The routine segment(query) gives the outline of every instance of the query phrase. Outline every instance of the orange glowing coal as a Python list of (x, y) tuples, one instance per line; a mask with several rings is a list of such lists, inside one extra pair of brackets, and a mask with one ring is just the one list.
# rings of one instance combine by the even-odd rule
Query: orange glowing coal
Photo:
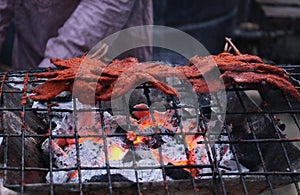
[[(183, 166), (192, 165), (196, 162), (193, 160), (188, 159), (177, 161), (173, 161), (165, 156), (163, 154), (162, 157), (165, 165), (167, 161), (168, 162), (172, 163), (172, 165), (177, 166)], [(192, 177), (196, 177), (199, 173), (199, 171), (195, 168), (184, 168), (182, 169), (188, 172), (190, 172)], [(153, 154), (154, 154), (158, 161), (159, 162), (160, 155), (159, 154), (157, 151), (152, 150)]]
[[(145, 104), (139, 104), (133, 107), (138, 110), (133, 111), (133, 116), (139, 119), (138, 123), (142, 128), (140, 129), (145, 129), (151, 127), (156, 127), (160, 125), (168, 129), (168, 125), (172, 125), (167, 123), (167, 118), (168, 120), (169, 115), (174, 114), (170, 112), (159, 112), (153, 109), (153, 116), (150, 115), (149, 107)], [(185, 135), (185, 141), (187, 145), (188, 149), (187, 155), (186, 159), (175, 161), (169, 158), (163, 154), (159, 154), (158, 150), (154, 149), (150, 149), (156, 158), (159, 163), (162, 158), (164, 164), (171, 163), (175, 166), (182, 166), (195, 165), (197, 158), (195, 153), (196, 151), (196, 147), (200, 147), (201, 149), (205, 150), (204, 146), (197, 144), (203, 141), (203, 137), (196, 135)], [(136, 145), (140, 143), (145, 141), (144, 137), (138, 136), (133, 132), (129, 132), (127, 135), (127, 139), (132, 141)], [(184, 170), (190, 172), (193, 178), (199, 174), (198, 169), (194, 168), (184, 168)], [(197, 126), (195, 122), (191, 121), (190, 125), (186, 127), (182, 127), (189, 132), (189, 129), (193, 129)], [(201, 158), (202, 162), (207, 163), (207, 156), (203, 155)]]
[(135, 132), (133, 131), (127, 131), (126, 136), (127, 140), (131, 141), (134, 145), (137, 145), (141, 143), (144, 143), (145, 140), (144, 139), (142, 136), (137, 136)]
[(137, 136), (135, 132), (131, 131), (127, 131), (126, 136), (127, 140), (128, 140), (132, 142), (136, 141), (137, 140)]
[(166, 116), (167, 116), (165, 112), (159, 112), (155, 110), (153, 110), (153, 115), (151, 116), (149, 109), (149, 107), (145, 104), (138, 104), (133, 107), (138, 110), (136, 110), (132, 112), (133, 116), (140, 120), (137, 122), (144, 128), (154, 127), (160, 125), (164, 125), (164, 124), (166, 121)]
[(137, 138), (133, 143), (134, 145), (138, 145), (140, 143), (144, 143), (144, 138), (141, 136), (137, 136)]
[(113, 161), (116, 160), (122, 160), (126, 153), (127, 153), (128, 149), (126, 149), (116, 144), (112, 145), (108, 148), (108, 154), (109, 160)]
[[(132, 143), (136, 148), (141, 143), (145, 143), (148, 137), (136, 135), (139, 133), (142, 133), (144, 129), (150, 128), (154, 128), (160, 126), (167, 128), (172, 125), (168, 121), (173, 113), (168, 111), (164, 112), (160, 112), (153, 110), (153, 115), (150, 114), (149, 107), (145, 104), (138, 104), (133, 108), (141, 110), (136, 110), (132, 113), (134, 117), (139, 120), (133, 119), (133, 120), (137, 121), (138, 128), (138, 132), (130, 131), (126, 131), (126, 139)], [(198, 158), (195, 153), (196, 151), (196, 147), (201, 150), (205, 150), (204, 146), (199, 146), (199, 142), (203, 141), (203, 137), (195, 135), (185, 135), (185, 141), (187, 145), (188, 149), (186, 157), (179, 160), (175, 160), (171, 159), (165, 154), (160, 154), (157, 149), (149, 148), (157, 160), (157, 162), (165, 164), (171, 163), (175, 166), (188, 166), (183, 169), (191, 173), (192, 177), (199, 175), (199, 170), (195, 168), (187, 167), (191, 165), (195, 165)], [(101, 127), (93, 124), (97, 124), (94, 118), (94, 113), (86, 113), (81, 116), (81, 120), (78, 122), (79, 136), (79, 144), (87, 140), (90, 140), (103, 146), (103, 137), (99, 136), (97, 137), (92, 135), (101, 135)], [(128, 147), (124, 147), (122, 144), (113, 142), (108, 145), (105, 151), (108, 155), (108, 161), (117, 161), (122, 160), (128, 151)], [(75, 145), (74, 138), (69, 138), (63, 139), (57, 139), (53, 147), (54, 149), (59, 148), (66, 145)], [(185, 129), (193, 128), (196, 124), (190, 124), (193, 126), (182, 127)], [(206, 163), (207, 159), (204, 155), (201, 160)], [(100, 159), (104, 161), (106, 157), (102, 156), (99, 156)], [(76, 177), (76, 171), (69, 177)], [(98, 128), (99, 132), (91, 131), (91, 129), (96, 129)], [(61, 150), (62, 155), (67, 155), (62, 152)], [(161, 133), (158, 130), (157, 134)]]

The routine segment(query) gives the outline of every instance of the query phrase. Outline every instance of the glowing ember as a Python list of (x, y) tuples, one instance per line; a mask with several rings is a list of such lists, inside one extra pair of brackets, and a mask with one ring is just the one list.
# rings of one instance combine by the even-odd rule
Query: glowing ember
[[(94, 176), (105, 176), (106, 172), (104, 168), (109, 162), (109, 166), (117, 168), (110, 173), (119, 174), (132, 181), (136, 181), (134, 171), (122, 167), (133, 167), (135, 158), (135, 166), (140, 166), (153, 167), (153, 169), (145, 169), (138, 170), (140, 181), (163, 181), (161, 170), (156, 168), (161, 165), (166, 165), (171, 164), (175, 166), (183, 166), (182, 169), (190, 174), (191, 177), (197, 178), (202, 173), (212, 172), (210, 168), (195, 168), (190, 166), (197, 165), (210, 165), (208, 153), (210, 149), (205, 147), (203, 136), (188, 133), (197, 132), (198, 125), (195, 121), (190, 119), (183, 121), (181, 129), (173, 120), (175, 111), (173, 110), (157, 111), (151, 107), (151, 113), (145, 104), (139, 104), (134, 107), (141, 110), (135, 110), (132, 114), (136, 119), (129, 117), (134, 130), (128, 131), (123, 135), (119, 136), (111, 136), (115, 133), (120, 133), (117, 129), (121, 127), (120, 122), (126, 124), (129, 119), (124, 116), (119, 115), (113, 116), (104, 111), (104, 123), (101, 124), (100, 120), (95, 113), (81, 115), (80, 124), (75, 124), (75, 121), (71, 114), (64, 118), (52, 132), (55, 135), (63, 135), (74, 136), (69, 138), (53, 138), (52, 143), (52, 150), (55, 158), (55, 165), (60, 168), (65, 168), (76, 167), (77, 161), (77, 154), (74, 129), (78, 127), (78, 137), (79, 153), (81, 166), (98, 167), (102, 169), (88, 170), (81, 170), (81, 176), (84, 181), (88, 181)], [(78, 170), (53, 172), (54, 181), (59, 183), (68, 182), (78, 182)], [(46, 151), (50, 148), (46, 141), (43, 145), (43, 150)], [(129, 144), (129, 142), (134, 146), (134, 151)], [(176, 134), (184, 131), (184, 135)], [(104, 131), (107, 136), (102, 136)], [(47, 180), (50, 178), (48, 174)]]
[(109, 160), (122, 160), (128, 150), (121, 147), (117, 145), (112, 145), (108, 148), (108, 152)]
[(134, 143), (134, 145), (138, 145), (138, 144), (146, 142), (145, 141), (145, 139), (141, 136), (137, 136), (136, 140), (132, 143)]
[(78, 177), (78, 171), (76, 170), (72, 172), (69, 176), (70, 179), (74, 179), (74, 178)]
[(132, 131), (127, 131), (126, 136), (127, 139), (132, 142), (136, 141), (137, 139), (136, 133)]
[(138, 109), (132, 112), (133, 116), (139, 119), (138, 124), (142, 126), (142, 129), (159, 126), (159, 125), (164, 126), (162, 125), (167, 124), (167, 121), (168, 117), (170, 117), (167, 113), (171, 111), (165, 112), (160, 112), (156, 110), (152, 109), (152, 115), (150, 112), (149, 107), (145, 104), (138, 104), (134, 106), (134, 109)]

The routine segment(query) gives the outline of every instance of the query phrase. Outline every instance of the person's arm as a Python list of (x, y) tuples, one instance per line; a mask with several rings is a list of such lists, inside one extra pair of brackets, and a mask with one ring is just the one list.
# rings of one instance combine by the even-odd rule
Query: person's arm
[(50, 39), (47, 43), (44, 58), (38, 67), (47, 67), (51, 66), (49, 59), (51, 57), (67, 58), (79, 56), (84, 52), (86, 52), (98, 42), (107, 36), (123, 28), (127, 21), (132, 11), (135, 0), (82, 0), (70, 17), (58, 31), (58, 36)]
[(0, 0), (0, 50), (1, 50), (3, 42), (5, 38), (7, 29), (9, 26), (13, 15), (13, 11), (14, 5), (13, 7), (14, 1), (12, 0)]

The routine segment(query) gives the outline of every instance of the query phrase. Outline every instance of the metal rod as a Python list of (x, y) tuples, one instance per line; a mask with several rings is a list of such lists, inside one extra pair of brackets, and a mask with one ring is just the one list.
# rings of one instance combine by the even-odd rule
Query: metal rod
[[(4, 171), (3, 176), (3, 185), (7, 184), (6, 183), (7, 175), (7, 171), (6, 167), (7, 169), (8, 157), (8, 138), (3, 136), (0, 136), (3, 138), (2, 143), (4, 147), (4, 150), (3, 159), (4, 157), (3, 164)], [(4, 122), (2, 118), (1, 121), (1, 130), (3, 130), (3, 134), (5, 135), (9, 133), (7, 128), (4, 128), (3, 122)], [(2, 80), (1, 87), (1, 91), (3, 88), (5, 80)], [(1, 100), (2, 100), (3, 94), (1, 94)], [(4, 77), (6, 74), (5, 72)], [(2, 101), (1, 102), (2, 105)]]
[[(181, 137), (181, 142), (183, 143), (186, 155), (188, 160), (189, 160), (189, 149), (185, 140), (185, 135), (187, 135), (183, 130), (182, 124), (180, 122), (179, 125), (180, 131), (179, 135), (180, 139)], [(177, 108), (178, 108), (175, 102), (177, 102), (173, 96), (172, 96), (168, 98), (172, 101), (171, 102), (173, 108), (174, 106), (175, 112), (174, 114), (176, 118), (181, 118), (180, 117), (178, 113)], [(196, 183), (195, 180), (194, 176), (190, 174), (190, 179), (193, 187), (194, 193), (196, 195), (198, 195), (198, 188)], [(191, 174), (192, 172), (192, 168), (193, 168), (191, 164), (189, 164), (188, 167), (190, 171)], [(196, 113), (199, 113), (198, 106), (196, 109)], [(197, 122), (199, 122), (199, 119), (197, 119)], [(179, 119), (177, 120), (181, 121)], [(195, 135), (195, 133), (192, 134)], [(210, 165), (209, 167), (211, 167)]]
[[(262, 153), (261, 148), (260, 150), (260, 145), (261, 144), (257, 143), (255, 144), (261, 161), (264, 172), (267, 171), (264, 159)], [(246, 117), (247, 123), (248, 124), (252, 135), (255, 140), (257, 139), (257, 137), (254, 131), (254, 129), (252, 125), (252, 120), (248, 117)], [(274, 189), (272, 184), (268, 175), (265, 176), (268, 184), (270, 188), (271, 194), (274, 195), (275, 195)], [(244, 111), (246, 111), (247, 110), (245, 105), (243, 101), (239, 92), (236, 92), (237, 98), (238, 96), (239, 101), (241, 104)]]
[[(159, 154), (159, 162), (161, 167), (163, 179), (164, 181), (164, 189), (166, 194), (169, 195), (169, 188), (168, 183), (166, 179), (166, 173), (164, 164), (162, 154), (162, 149), (160, 148), (158, 148)], [(150, 92), (149, 88), (147, 88), (144, 84), (144, 94), (146, 98), (148, 107), (149, 107), (149, 111), (151, 119), (153, 123), (156, 127), (153, 128), (157, 128), (156, 120), (154, 116), (154, 112), (151, 106), (152, 103), (150, 97)]]
[[(107, 136), (107, 135), (105, 131), (104, 124), (104, 112), (100, 109), (101, 110), (100, 113), (101, 126), (103, 137), (103, 143), (105, 158), (105, 165), (107, 173), (108, 181), (108, 187), (110, 195), (114, 194), (113, 193), (112, 183), (110, 169), (109, 159), (107, 149), (108, 151)], [(99, 101), (98, 104), (99, 108), (102, 108), (101, 103), (101, 101)]]
[(82, 181), (81, 168), (81, 164), (79, 144), (79, 131), (78, 120), (77, 109), (76, 100), (74, 97), (73, 100), (74, 115), (75, 119), (75, 129), (74, 127), (75, 138), (76, 156), (77, 166), (76, 164), (77, 170), (74, 171), (78, 171), (78, 178), (79, 182), (78, 183), (79, 185), (80, 195), (83, 195)]
[(26, 127), (25, 120), (26, 114), (25, 109), (27, 101), (26, 96), (27, 96), (26, 91), (27, 93), (28, 78), (28, 74), (25, 74), (24, 77), (23, 82), (24, 80), (23, 90), (22, 88), (23, 93), (21, 103), (23, 110), (22, 108), (21, 119), (22, 121), (20, 131), (21, 129), (21, 194), (24, 194), (24, 186), (26, 185), (25, 180), (25, 138), (26, 130), (25, 125)]
[[(208, 126), (206, 119), (205, 115), (204, 117), (204, 112), (200, 105), (200, 116), (203, 120), (204, 130), (205, 131), (206, 135), (204, 137), (203, 135), (204, 142), (206, 149), (207, 154), (209, 161), (212, 166), (211, 168), (213, 179), (213, 183), (215, 184), (217, 191), (218, 194), (220, 194), (219, 190), (219, 186), (217, 182), (215, 180), (217, 175), (219, 176), (218, 179), (220, 180), (224, 195), (228, 194), (227, 193), (224, 183), (222, 179), (222, 176), (217, 166), (217, 161), (213, 160), (212, 158), (211, 149), (209, 145), (208, 146), (207, 137), (207, 133), (206, 131), (209, 129)], [(200, 131), (201, 131), (201, 129), (197, 130)]]
[[(240, 173), (242, 173), (242, 169), (240, 163), (238, 159), (238, 155), (234, 145), (232, 144), (230, 144), (230, 147), (233, 153), (234, 159), (235, 159), (238, 170), (238, 173), (240, 177), (245, 195), (248, 195), (248, 190), (246, 184), (245, 179), (243, 174)], [(228, 136), (229, 141), (230, 140), (233, 139), (231, 134), (230, 133), (229, 127), (226, 124), (225, 126), (225, 130)], [(224, 174), (226, 174), (225, 172)]]
[[(287, 154), (286, 148), (285, 147), (281, 141), (282, 150), (283, 149), (286, 160), (287, 160), (288, 166), (291, 172), (294, 172), (294, 170), (291, 165), (291, 163)], [(300, 194), (300, 190), (298, 182), (294, 176), (292, 175), (291, 177), (292, 179), (298, 194)], [(299, 122), (295, 114), (290, 114), (299, 130), (300, 132), (300, 127)], [(290, 109), (293, 109), (292, 105), (289, 99), (288, 99), (286, 94), (282, 92), (282, 94), (288, 105)], [(281, 139), (280, 132), (279, 134), (277, 127), (276, 130), (279, 138)], [(273, 121), (272, 119), (273, 125), (274, 123), (275, 122), (273, 117), (272, 116)]]
[(47, 107), (48, 111), (49, 125), (49, 138), (48, 136), (49, 144), (49, 168), (50, 184), (50, 194), (53, 195), (54, 195), (54, 190), (53, 173), (53, 155), (52, 140), (53, 142), (52, 133), (53, 128), (52, 125), (52, 111), (51, 102), (48, 102)]

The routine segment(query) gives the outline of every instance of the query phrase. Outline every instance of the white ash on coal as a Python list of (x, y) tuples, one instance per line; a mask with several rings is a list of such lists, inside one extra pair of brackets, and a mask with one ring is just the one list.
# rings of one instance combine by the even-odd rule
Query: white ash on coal
[[(136, 182), (137, 178), (141, 182), (164, 181), (161, 166), (173, 165), (183, 167), (176, 167), (177, 173), (166, 168), (167, 180), (180, 179), (186, 179), (191, 177), (200, 178), (200, 174), (211, 173), (210, 162), (212, 152), (209, 144), (204, 142), (203, 135), (196, 135), (197, 131), (197, 121), (188, 117), (182, 121), (183, 127), (176, 126), (173, 120), (174, 110), (168, 110), (164, 112), (159, 112), (154, 110), (153, 114), (156, 125), (148, 113), (140, 119), (129, 118), (135, 131), (129, 136), (134, 138), (129, 140), (128, 133), (120, 128), (119, 123), (126, 123), (128, 118), (118, 115), (114, 116), (104, 111), (103, 128), (98, 114), (93, 114), (96, 123), (91, 126), (81, 125), (77, 125), (78, 129), (79, 139), (75, 140), (74, 136), (75, 132), (75, 118), (73, 114), (67, 114), (61, 120), (56, 122), (57, 126), (52, 132), (53, 138), (51, 144), (55, 168), (53, 170), (51, 180), (49, 172), (46, 178), (47, 182), (62, 183), (68, 182), (73, 183), (79, 182), (79, 174), (82, 182), (100, 181), (107, 181), (107, 174), (111, 174), (113, 178), (127, 181)], [(226, 171), (237, 171), (232, 164), (232, 160), (233, 156), (228, 145), (224, 145), (215, 144), (215, 149), (216, 153), (225, 153), (217, 158), (222, 168), (227, 167)], [(49, 138), (42, 144), (42, 148), (45, 153), (49, 154)], [(210, 122), (209, 125), (215, 125), (217, 122)], [(66, 168), (69, 171), (59, 170), (54, 170)], [(189, 167), (190, 165), (199, 167), (195, 168)], [(193, 115), (195, 111), (191, 111), (190, 115)], [(78, 163), (80, 163), (80, 170), (78, 170)], [(187, 108), (186, 112), (190, 112)], [(76, 149), (76, 145), (80, 146)]]
[[(222, 172), (238, 172), (236, 173), (245, 172), (249, 172), (249, 169), (248, 169), (241, 164), (236, 162), (234, 159), (233, 153), (231, 152), (230, 148), (230, 144), (227, 144), (223, 143), (221, 144), (215, 144), (216, 156), (216, 158), (219, 163), (218, 164), (221, 171), (222, 169)], [(228, 136), (220, 135), (219, 140), (222, 141), (229, 141), (229, 140)], [(235, 177), (234, 175), (230, 177)]]
[[(105, 168), (105, 154), (103, 150), (103, 145), (98, 144), (91, 140), (87, 140), (80, 144), (79, 149), (80, 163), (82, 167), (88, 167), (99, 168), (95, 170), (81, 170), (81, 175), (82, 181), (89, 181), (95, 176), (103, 176), (104, 178), (108, 171)], [(139, 177), (139, 181), (143, 182), (148, 181), (153, 181), (158, 180), (162, 181), (162, 174), (160, 169), (154, 169), (160, 165), (158, 163), (153, 155), (150, 150), (144, 150), (140, 151), (136, 151), (136, 167), (152, 167), (152, 169), (137, 170)], [(109, 160), (110, 174), (118, 174), (122, 176), (130, 181), (135, 181), (135, 173), (132, 168), (134, 165), (133, 159), (128, 154), (128, 149), (121, 148), (113, 148), (112, 150), (117, 153), (123, 151), (119, 156), (112, 156)], [(62, 155), (57, 157), (55, 163), (58, 168), (69, 168), (76, 167), (77, 163), (76, 152), (76, 148), (74, 147), (68, 151), (64, 151), (66, 155)], [(53, 182), (57, 183), (72, 182), (79, 183), (78, 177), (78, 173), (75, 169), (70, 171), (61, 171), (53, 172)], [(113, 138), (108, 141), (108, 148), (117, 147), (116, 145), (119, 140), (115, 138)], [(50, 172), (47, 176), (47, 181), (50, 181)]]

